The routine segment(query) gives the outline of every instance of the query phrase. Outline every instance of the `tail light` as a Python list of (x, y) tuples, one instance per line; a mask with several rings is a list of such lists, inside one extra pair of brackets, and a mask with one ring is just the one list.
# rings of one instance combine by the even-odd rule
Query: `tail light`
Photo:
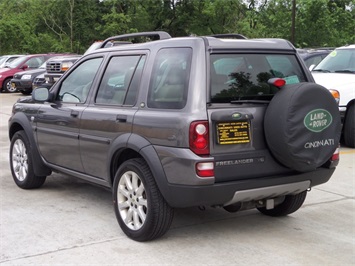
[(338, 161), (339, 159), (339, 148), (337, 148), (333, 154), (331, 158), (331, 161)]
[(209, 155), (210, 152), (209, 147), (209, 132), (208, 121), (195, 121), (190, 124), (189, 133), (189, 148), (196, 154), (201, 156), (202, 155)]
[(334, 152), (330, 159), (326, 162), (323, 166), (327, 168), (335, 168), (339, 163), (339, 146)]

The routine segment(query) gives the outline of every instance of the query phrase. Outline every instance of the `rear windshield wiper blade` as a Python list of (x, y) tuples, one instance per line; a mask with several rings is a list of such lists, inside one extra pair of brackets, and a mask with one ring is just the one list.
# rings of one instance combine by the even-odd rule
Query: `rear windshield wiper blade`
[(353, 71), (345, 69), (346, 70), (339, 70), (333, 71), (336, 73), (355, 73), (355, 71)]
[(319, 72), (330, 73), (331, 71), (323, 69), (314, 69), (311, 71), (317, 72), (315, 71)]

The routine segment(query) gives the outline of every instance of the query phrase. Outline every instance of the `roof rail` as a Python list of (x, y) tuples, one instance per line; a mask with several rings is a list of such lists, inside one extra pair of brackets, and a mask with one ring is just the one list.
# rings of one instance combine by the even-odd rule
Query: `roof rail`
[(229, 34), (218, 34), (210, 35), (210, 37), (221, 38), (242, 39), (246, 39), (248, 38), (240, 34), (227, 33)]
[[(158, 40), (169, 39), (171, 38), (170, 34), (166, 33), (168, 32), (160, 31), (153, 31), (151, 32), (146, 32), (132, 33), (114, 36), (110, 37), (103, 41), (100, 47), (100, 48), (107, 47), (106, 45), (108, 42), (121, 40), (122, 39), (126, 39), (138, 37), (156, 37)], [(126, 42), (125, 42), (126, 44), (128, 43)]]

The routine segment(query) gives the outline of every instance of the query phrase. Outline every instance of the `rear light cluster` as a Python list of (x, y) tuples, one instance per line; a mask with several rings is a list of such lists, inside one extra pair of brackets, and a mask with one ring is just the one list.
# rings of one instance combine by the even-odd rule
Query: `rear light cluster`
[[(196, 154), (200, 156), (207, 156), (210, 154), (209, 135), (209, 126), (208, 121), (195, 121), (190, 124), (189, 133), (189, 148)], [(200, 162), (196, 164), (196, 174), (201, 177), (214, 177), (214, 162)]]
[(200, 155), (209, 155), (210, 151), (209, 150), (209, 132), (208, 121), (195, 121), (190, 124), (189, 133), (189, 146), (190, 148), (195, 154)]
[(339, 148), (337, 148), (333, 154), (331, 158), (331, 161), (338, 161), (339, 159)]

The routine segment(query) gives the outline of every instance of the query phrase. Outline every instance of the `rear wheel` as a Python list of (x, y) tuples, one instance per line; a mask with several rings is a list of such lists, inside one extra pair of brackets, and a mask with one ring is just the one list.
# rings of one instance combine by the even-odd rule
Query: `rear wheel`
[(10, 149), (10, 166), (13, 178), (15, 182), (20, 188), (27, 189), (38, 188), (42, 186), (46, 180), (46, 176), (36, 176), (33, 169), (33, 164), (32, 155), (29, 142), (27, 137), (24, 131), (19, 131), (14, 134), (11, 140)]
[(277, 217), (281, 216), (285, 216), (294, 212), (298, 210), (303, 204), (305, 200), (308, 191), (304, 191), (300, 193), (295, 195), (287, 195), (282, 203), (276, 206), (272, 209), (267, 209), (264, 207), (257, 208), (260, 212), (266, 215), (271, 216)]
[(170, 227), (173, 217), (173, 210), (164, 199), (159, 190), (148, 166), (146, 162), (142, 159), (130, 159), (121, 165), (116, 174), (113, 187), (113, 199), (116, 217), (121, 228), (126, 235), (132, 239), (138, 241), (149, 241), (164, 235)]
[(355, 104), (352, 104), (349, 108), (347, 112), (347, 114), (344, 121), (343, 132), (344, 142), (346, 146), (353, 148), (355, 148)]

